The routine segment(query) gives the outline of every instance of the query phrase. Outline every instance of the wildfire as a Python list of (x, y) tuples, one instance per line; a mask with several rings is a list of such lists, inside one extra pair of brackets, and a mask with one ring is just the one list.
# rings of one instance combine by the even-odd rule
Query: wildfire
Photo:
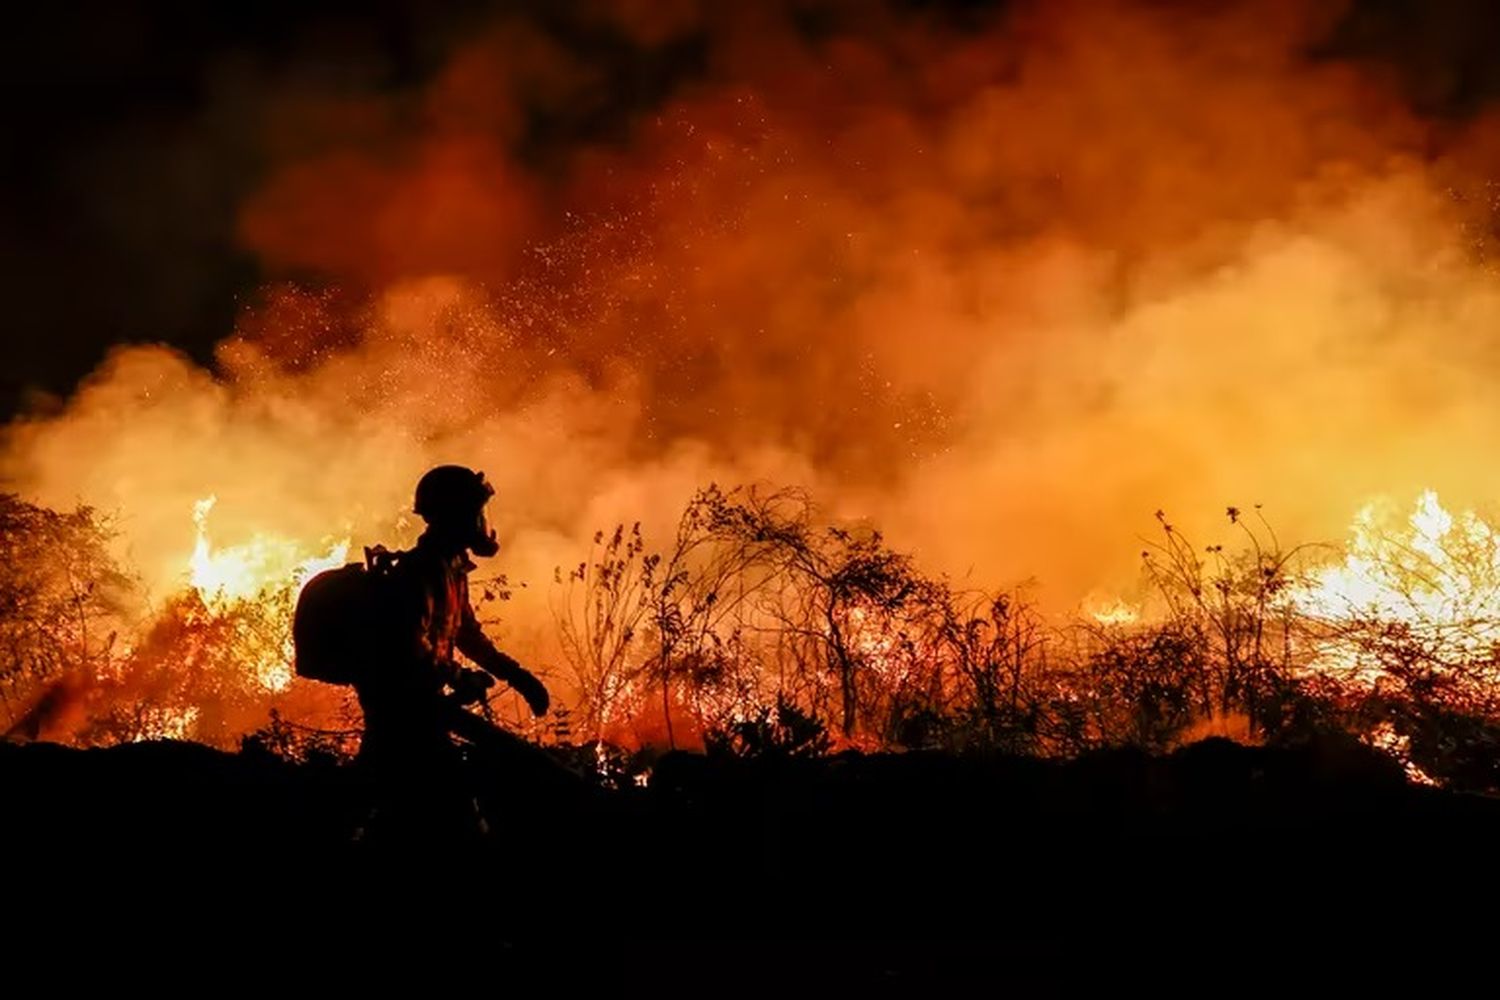
[(192, 737), (194, 728), (201, 716), (201, 710), (194, 706), (179, 708), (152, 706), (145, 706), (141, 713), (141, 729), (135, 736), (135, 742), (144, 742), (150, 740), (186, 740)]
[[(1373, 501), (1357, 512), (1342, 561), (1310, 572), (1306, 581), (1288, 591), (1292, 608), (1308, 619), (1336, 627), (1373, 622), (1417, 638), (1429, 652), (1446, 661), (1466, 661), (1486, 656), (1500, 641), (1500, 538), (1487, 520), (1471, 510), (1455, 515), (1442, 506), (1435, 491), (1424, 490), (1403, 522), (1389, 501)], [(1311, 668), (1322, 672), (1338, 671), (1355, 680), (1373, 683), (1381, 673), (1357, 645), (1336, 634), (1322, 644)]]
[(1121, 598), (1115, 598), (1086, 608), (1086, 613), (1093, 621), (1102, 626), (1109, 627), (1129, 626), (1137, 623), (1140, 619), (1140, 609)]
[(335, 542), (321, 555), (306, 555), (306, 547), (294, 540), (257, 534), (246, 544), (215, 550), (207, 530), (207, 518), (217, 502), (217, 495), (211, 495), (193, 503), (193, 519), (196, 529), (195, 547), (189, 562), (190, 582), (205, 602), (254, 599), (267, 589), (291, 582), (299, 586), (313, 575), (323, 570), (341, 565), (347, 556), (349, 545), (348, 538)]
[(334, 542), (322, 555), (307, 555), (307, 547), (293, 540), (258, 533), (246, 544), (215, 550), (207, 529), (207, 519), (218, 499), (214, 494), (194, 502), (195, 546), (189, 562), (189, 582), (207, 607), (224, 610), (239, 602), (261, 602), (274, 606), (277, 616), (284, 619), (285, 639), (273, 654), (259, 656), (252, 666), (261, 685), (270, 692), (284, 691), (293, 678), (290, 627), (291, 601), (275, 602), (278, 592), (295, 598), (304, 582), (320, 571), (344, 564), (349, 548), (348, 538)]
[(1439, 784), (1410, 758), (1410, 738), (1398, 733), (1389, 721), (1379, 724), (1366, 738), (1366, 743), (1390, 755), (1401, 763), (1409, 780), (1420, 785), (1435, 786)]

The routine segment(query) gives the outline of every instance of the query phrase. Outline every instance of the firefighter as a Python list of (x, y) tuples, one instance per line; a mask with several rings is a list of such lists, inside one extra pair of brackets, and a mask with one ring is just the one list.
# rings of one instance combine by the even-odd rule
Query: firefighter
[[(512, 686), (538, 717), (547, 711), (550, 696), (541, 681), (493, 644), (478, 623), (469, 598), (468, 574), (476, 568), (469, 556), (493, 557), (500, 549), (484, 513), (494, 490), (480, 472), (448, 464), (428, 471), (417, 484), (414, 510), (428, 526), (412, 550), (392, 555), (384, 594), (382, 621), (375, 623), (382, 647), (354, 686), (366, 721), (360, 757), (373, 774), (385, 810), (402, 814), (400, 825), (410, 834), (413, 823), (430, 832), (472, 820), (473, 802), (461, 789), (460, 756), (449, 736), (461, 704), (480, 700), (497, 679)], [(464, 669), (455, 656), (460, 653), (482, 670)]]

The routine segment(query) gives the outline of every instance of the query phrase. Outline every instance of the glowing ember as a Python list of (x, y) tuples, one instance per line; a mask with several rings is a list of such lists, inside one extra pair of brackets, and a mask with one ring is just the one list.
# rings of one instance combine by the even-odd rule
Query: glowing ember
[(1382, 722), (1369, 735), (1366, 741), (1372, 746), (1390, 755), (1401, 763), (1409, 780), (1415, 783), (1430, 786), (1437, 786), (1437, 782), (1410, 759), (1410, 738), (1399, 734), (1390, 722)]
[(189, 706), (177, 709), (172, 708), (145, 706), (141, 714), (141, 728), (135, 737), (135, 742), (142, 742), (150, 740), (185, 740), (191, 737), (201, 714), (200, 709), (195, 706)]
[(1136, 624), (1140, 619), (1140, 609), (1120, 598), (1114, 598), (1086, 609), (1086, 614), (1097, 624), (1108, 627), (1126, 626)]

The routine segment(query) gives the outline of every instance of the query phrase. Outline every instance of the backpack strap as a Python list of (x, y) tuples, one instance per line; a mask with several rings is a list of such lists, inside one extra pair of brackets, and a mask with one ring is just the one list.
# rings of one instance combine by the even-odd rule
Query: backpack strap
[(378, 575), (389, 575), (408, 553), (400, 550), (394, 551), (388, 549), (384, 546), (378, 544), (374, 546), (368, 546), (364, 548), (365, 565), (368, 572)]

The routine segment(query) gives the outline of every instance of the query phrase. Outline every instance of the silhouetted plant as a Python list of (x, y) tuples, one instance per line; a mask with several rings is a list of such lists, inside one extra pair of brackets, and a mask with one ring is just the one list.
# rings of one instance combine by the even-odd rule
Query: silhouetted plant
[(1043, 687), (1048, 668), (1049, 629), (1020, 593), (956, 595), (945, 592), (939, 605), (935, 648), (949, 672), (943, 715), (959, 718), (960, 743), (1027, 754), (1041, 749), (1045, 698)]
[(279, 711), (271, 709), (267, 724), (242, 738), (241, 751), (248, 754), (266, 754), (290, 763), (319, 766), (334, 766), (352, 761), (358, 749), (359, 729), (355, 727), (340, 729), (326, 729), (299, 725), (285, 720)]
[(820, 756), (828, 750), (830, 741), (826, 726), (817, 718), (803, 711), (784, 698), (778, 698), (776, 704), (759, 708), (748, 718), (730, 723), (706, 734), (705, 744), (708, 752), (747, 758), (799, 758)]
[[(637, 651), (642, 626), (650, 612), (650, 585), (659, 556), (645, 554), (638, 522), (628, 532), (620, 525), (607, 539), (602, 531), (595, 534), (589, 557), (567, 572), (565, 597), (561, 609), (554, 609), (565, 658), (572, 671), (580, 697), (580, 709), (585, 725), (596, 733), (608, 725), (619, 702), (632, 694), (642, 667)], [(553, 574), (560, 585), (564, 578), (560, 569)]]
[(815, 712), (824, 712), (833, 701), (841, 734), (850, 738), (861, 724), (862, 711), (883, 725), (891, 693), (933, 679), (914, 676), (930, 663), (915, 646), (920, 627), (942, 600), (942, 590), (916, 570), (909, 557), (887, 548), (879, 531), (818, 524), (814, 507), (803, 492), (788, 490), (765, 494), (749, 489), (720, 495), (708, 530), (719, 543), (754, 553), (750, 562), (767, 575), (756, 589), (752, 604), (756, 625), (774, 628), (778, 642), (778, 694), (807, 701)]
[[(1225, 516), (1242, 532), (1246, 545), (1237, 552), (1226, 552), (1221, 544), (1198, 549), (1158, 510), (1161, 536), (1142, 553), (1145, 574), (1166, 606), (1165, 633), (1147, 646), (1151, 659), (1166, 673), (1156, 687), (1166, 702), (1150, 712), (1162, 718), (1185, 711), (1200, 719), (1244, 712), (1255, 726), (1264, 728), (1275, 714), (1295, 666), (1297, 614), (1285, 595), (1303, 576), (1303, 563), (1312, 546), (1283, 549), (1273, 529), (1256, 507), (1253, 524), (1238, 507), (1227, 507)], [(1161, 655), (1165, 648), (1176, 648), (1184, 658), (1174, 665)], [(1146, 690), (1135, 684), (1131, 689), (1140, 695)]]
[(46, 729), (45, 715), (73, 695), (64, 688), (86, 686), (94, 677), (109, 676), (118, 657), (117, 635), (128, 626), (137, 598), (134, 583), (108, 551), (113, 532), (107, 522), (87, 506), (63, 513), (28, 503), (13, 495), (0, 493), (0, 709), (4, 714), (4, 730), (20, 727), (33, 738)]

